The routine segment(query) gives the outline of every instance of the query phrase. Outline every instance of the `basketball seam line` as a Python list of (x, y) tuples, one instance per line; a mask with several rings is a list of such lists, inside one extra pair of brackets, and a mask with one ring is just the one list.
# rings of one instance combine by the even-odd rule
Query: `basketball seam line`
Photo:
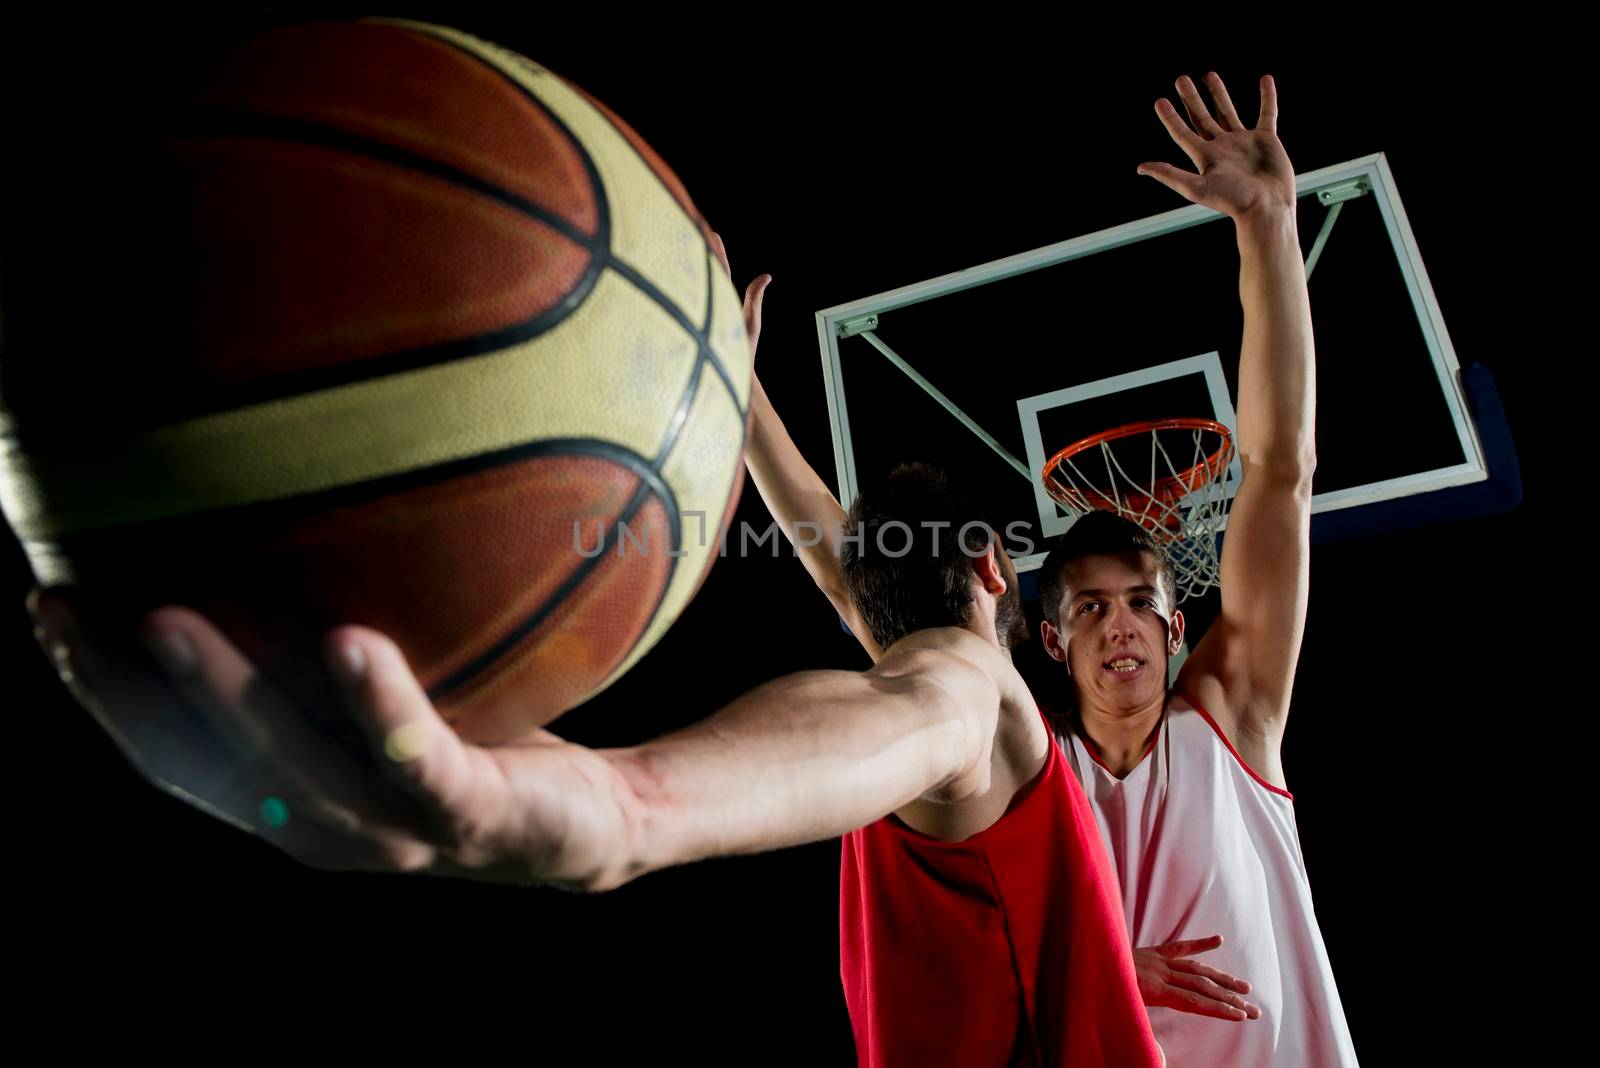
[[(312, 145), (380, 161), (426, 175), (489, 198), (553, 230), (590, 254), (590, 262), (582, 276), (557, 304), (531, 320), (493, 332), (361, 359), (342, 365), (256, 379), (222, 395), (221, 403), (185, 410), (184, 418), (195, 418), (357, 381), (369, 380), (454, 360), (493, 353), (548, 332), (567, 318), (589, 296), (602, 270), (611, 268), (677, 323), (696, 345), (698, 360), (709, 360), (741, 415), (745, 412), (727, 370), (709, 342), (710, 315), (704, 329), (690, 320), (680, 307), (612, 249), (609, 201), (589, 153), (557, 116), (545, 110), (583, 160), (596, 190), (599, 233), (592, 237), (559, 216), (510, 191), (446, 163), (342, 129), (304, 120), (263, 115), (236, 109), (214, 109), (176, 138), (186, 140), (240, 137)], [(707, 272), (708, 304), (715, 279), (714, 269)], [(528, 91), (508, 78), (526, 96)], [(702, 251), (711, 254), (702, 237)], [(486, 63), (504, 78), (505, 73)]]
[[(430, 700), (440, 700), (469, 687), (485, 671), (492, 667), (535, 631), (588, 578), (611, 545), (611, 531), (606, 531), (595, 555), (582, 562), (536, 609), (498, 639), (483, 653), (427, 690)], [(681, 538), (681, 519), (676, 513), (676, 502), (660, 473), (687, 419), (707, 360), (702, 355), (695, 363), (689, 383), (657, 455), (646, 464), (662, 499), (674, 505), (671, 518), (673, 549), (677, 548)], [(629, 524), (642, 506), (645, 487), (643, 483), (613, 527), (620, 541), (621, 528)], [(675, 577), (678, 557), (671, 556), (666, 581), (661, 584), (648, 620), (655, 620)], [(706, 311), (707, 333), (714, 311), (714, 292), (708, 284)], [(618, 662), (625, 662), (648, 630), (648, 622), (644, 631), (640, 633)], [(747, 427), (741, 424), (739, 455), (743, 456)], [(712, 270), (711, 250), (706, 248), (708, 272)]]
[(179, 421), (227, 412), (362, 381), (368, 381), (457, 360), (500, 352), (553, 330), (585, 302), (613, 257), (608, 254), (610, 230), (609, 205), (595, 173), (599, 237), (591, 237), (537, 204), (450, 165), (394, 146), (329, 126), (229, 109), (205, 112), (200, 121), (173, 135), (175, 140), (191, 141), (238, 137), (312, 145), (405, 168), (486, 197), (554, 231), (589, 253), (589, 263), (570, 289), (550, 307), (533, 318), (488, 332), (361, 358), (340, 365), (266, 376), (219, 391), (214, 403), (184, 407)]
[[(274, 115), (244, 109), (215, 107), (202, 109), (170, 134), (174, 140), (208, 140), (235, 137), (302, 143), (344, 151), (357, 156), (377, 159), (435, 177), (495, 200), (560, 232), (574, 243), (594, 251), (594, 244), (609, 233), (609, 205), (596, 201), (596, 225), (599, 235), (591, 236), (559, 214), (497, 184), (441, 160), (337, 126), (305, 119)], [(574, 145), (581, 157), (581, 146)]]
[[(729, 375), (719, 356), (704, 343), (711, 326), (711, 291), (715, 277), (715, 254), (705, 236), (705, 231), (709, 228), (703, 217), (687, 210), (638, 148), (606, 110), (599, 107), (591, 100), (590, 105), (602, 121), (610, 127), (667, 194), (669, 198), (696, 231), (708, 261), (707, 285), (708, 289), (708, 309), (704, 331), (696, 336), (703, 344), (703, 355), (711, 360), (716, 371), (731, 395), (740, 414), (744, 414), (744, 408), (739, 405), (737, 392), (732, 385)], [(511, 54), (532, 73), (543, 73), (564, 82), (581, 96), (585, 95), (564, 78), (515, 53)], [(644, 280), (629, 277), (637, 285)]]
[[(742, 416), (745, 411), (727, 371), (709, 342), (710, 316), (705, 331), (698, 330), (670, 299), (629, 265), (617, 258), (610, 246), (608, 227), (605, 249), (591, 249), (595, 255), (604, 257), (608, 266), (615, 270), (675, 319), (698, 342), (701, 357), (710, 359)], [(415, 26), (407, 26), (411, 31), (441, 42), (491, 69), (544, 113), (568, 138), (592, 167), (592, 160), (585, 146), (560, 117), (497, 62), (450, 39)], [(706, 227), (702, 218), (687, 211), (655, 170), (605, 111), (585, 98), (584, 103), (614, 132), (672, 204), (694, 228), (707, 255), (712, 254), (704, 233)], [(582, 99), (584, 95), (559, 76), (517, 53), (483, 42), (477, 42), (488, 48), (505, 53), (530, 75), (546, 75), (564, 83)], [(592, 175), (596, 188), (603, 190), (598, 170), (594, 168)], [(714, 270), (708, 272), (707, 285), (711, 289), (714, 278)]]
[[(571, 292), (563, 303), (576, 307), (587, 294), (601, 270), (609, 266), (665, 312), (697, 343), (695, 364), (657, 456), (645, 465), (652, 478), (641, 485), (611, 532), (607, 532), (597, 555), (581, 562), (539, 606), (505, 632), (483, 653), (427, 690), (431, 698), (439, 699), (465, 688), (537, 630), (594, 571), (622, 529), (634, 519), (653, 486), (669, 509), (672, 551), (680, 548), (681, 524), (674, 498), (659, 475), (687, 420), (705, 364), (711, 362), (739, 413), (744, 414), (731, 380), (710, 347), (708, 337), (714, 292), (708, 263), (706, 328), (698, 328), (666, 295), (616, 255), (610, 246), (609, 202), (590, 155), (566, 125), (504, 72), (485, 62), (548, 115), (584, 161), (597, 195), (600, 235), (596, 239), (530, 201), (446, 163), (347, 131), (303, 120), (264, 116), (242, 111), (213, 112), (208, 116), (215, 124), (208, 132), (213, 136), (252, 136), (312, 144), (381, 161), (428, 175), (488, 197), (559, 232), (591, 255), (589, 267), (580, 283), (583, 293)], [(677, 556), (669, 556), (668, 573), (654, 605), (657, 613), (676, 574)], [(220, 118), (232, 117), (233, 129), (219, 131)], [(563, 320), (568, 309), (553, 319), (544, 328), (549, 329)], [(622, 656), (631, 655), (642, 633)], [(456, 51), (483, 62), (464, 48)], [(362, 369), (370, 370), (369, 358)]]
[[(616, 541), (620, 541), (622, 529), (630, 525), (652, 491), (660, 498), (668, 515), (673, 553), (679, 548), (681, 528), (675, 497), (652, 464), (625, 464), (640, 476), (640, 485), (615, 522), (607, 529), (595, 554), (582, 560), (534, 610), (506, 631), (482, 653), (425, 691), (431, 700), (438, 701), (467, 688), (486, 671), (497, 664), (566, 602), (568, 597), (586, 582)], [(678, 556), (669, 554), (668, 571), (655, 607), (640, 633), (619, 659), (620, 664), (631, 655), (659, 612), (660, 603), (675, 576)], [(644, 460), (635, 453), (618, 448), (628, 459)]]
[[(707, 361), (711, 363), (741, 419), (739, 454), (742, 458), (748, 431), (747, 407), (742, 403), (725, 367), (708, 340), (715, 306), (715, 269), (712, 251), (705, 237), (703, 220), (685, 211), (684, 215), (699, 235), (707, 268), (705, 325), (697, 329), (680, 308), (633, 268), (617, 257), (611, 248), (608, 230), (606, 248), (590, 251), (670, 315), (697, 343), (697, 357), (690, 378), (651, 466), (658, 474), (670, 455), (687, 420)], [(592, 168), (592, 161), (586, 147), (559, 116), (507, 71), (489, 58), (446, 38), (412, 26), (413, 32), (436, 39), (490, 68), (537, 107), (564, 133)], [(530, 620), (496, 645), (489, 659), (480, 662), (478, 670), (486, 669), (528, 634), (553, 610), (547, 601)], [(676, 208), (684, 210), (676, 197), (604, 110), (586, 101), (596, 114), (613, 130)], [(670, 558), (668, 578), (658, 593), (653, 620), (676, 577), (677, 556)], [(531, 75), (543, 74), (561, 79), (514, 52), (507, 55)], [(644, 636), (642, 632), (622, 659), (624, 663)], [(596, 170), (592, 179), (603, 196), (604, 188)], [(556, 594), (560, 595), (570, 592), (564, 585)], [(585, 577), (593, 568), (579, 568)], [(674, 516), (675, 536), (678, 532), (678, 517)], [(632, 509), (621, 523), (631, 521)], [(742, 473), (735, 467), (735, 480)], [(633, 510), (642, 505), (642, 501), (634, 503)], [(470, 680), (461, 679), (458, 686)]]
[(84, 537), (101, 536), (112, 530), (139, 532), (166, 523), (203, 518), (248, 516), (253, 512), (265, 513), (282, 508), (324, 509), (354, 506), (547, 454), (552, 456), (571, 455), (604, 457), (620, 463), (646, 477), (665, 500), (674, 496), (648, 459), (622, 444), (597, 438), (562, 437), (537, 439), (365, 480), (278, 498), (228, 505), (201, 512), (153, 517), (111, 527), (86, 528), (46, 538), (20, 539), (45, 546)]

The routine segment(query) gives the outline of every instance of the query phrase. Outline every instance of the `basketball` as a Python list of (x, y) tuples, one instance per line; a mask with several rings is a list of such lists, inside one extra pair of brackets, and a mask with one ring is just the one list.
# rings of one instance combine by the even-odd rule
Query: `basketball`
[(737, 293), (709, 244), (710, 233), (675, 175), (623, 121), (569, 82), (517, 54), (446, 28), (391, 19), (281, 26), (217, 48), (148, 124), (63, 180), (88, 193), (55, 197), (9, 251), (0, 384), (4, 399), (2, 504), (41, 585), (69, 584), (131, 618), (160, 603), (187, 603), (212, 618), (289, 695), (330, 705), (315, 658), (322, 631), (341, 622), (368, 625), (395, 638), (447, 721), (474, 743), (511, 741), (609, 686), (652, 648), (704, 581), (740, 487), (752, 366)]

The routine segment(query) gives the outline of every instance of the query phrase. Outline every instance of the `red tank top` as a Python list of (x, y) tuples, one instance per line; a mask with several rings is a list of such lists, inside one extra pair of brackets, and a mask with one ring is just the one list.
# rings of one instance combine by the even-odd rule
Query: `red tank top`
[(1046, 765), (996, 824), (962, 842), (942, 842), (914, 831), (892, 815), (844, 836), (841, 869), (841, 973), (860, 1064), (869, 1067), (912, 1065), (1154, 1066), (1163, 1063), (1137, 989), (1118, 888), (1087, 800), (1052, 737)]

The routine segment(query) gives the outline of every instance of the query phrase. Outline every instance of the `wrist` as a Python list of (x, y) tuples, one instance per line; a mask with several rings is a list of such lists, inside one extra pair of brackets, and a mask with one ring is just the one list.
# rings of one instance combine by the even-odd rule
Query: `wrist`
[(1276, 204), (1254, 208), (1236, 217), (1236, 235), (1241, 248), (1248, 246), (1253, 248), (1291, 242), (1298, 248), (1298, 234), (1295, 207), (1292, 202), (1287, 205)]
[(592, 850), (574, 849), (578, 884), (588, 891), (605, 891), (620, 887), (647, 873), (670, 865), (673, 861), (666, 856), (671, 846), (662, 841), (663, 833), (671, 828), (671, 821), (662, 818), (659, 800), (662, 791), (649, 789), (648, 782), (656, 776), (643, 747), (595, 751), (605, 765), (595, 777), (604, 781), (592, 783), (603, 812), (596, 823), (601, 832), (594, 837)]

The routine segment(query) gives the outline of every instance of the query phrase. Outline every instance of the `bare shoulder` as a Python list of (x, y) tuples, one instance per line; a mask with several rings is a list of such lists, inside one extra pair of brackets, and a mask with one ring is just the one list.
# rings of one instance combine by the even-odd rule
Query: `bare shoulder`
[(889, 648), (884, 655), (907, 655), (915, 653), (941, 653), (972, 660), (992, 670), (998, 660), (1009, 666), (1009, 657), (993, 645), (970, 631), (959, 627), (936, 627), (917, 631), (904, 637)]
[(1048, 755), (1049, 737), (1036, 705), (1006, 651), (964, 628), (934, 628), (913, 633), (895, 643), (868, 674), (898, 685), (905, 681), (925, 689), (928, 700), (945, 702), (963, 726), (965, 763), (960, 772), (896, 812), (914, 830), (947, 841), (962, 840), (987, 828), (1004, 815), (1017, 791), (1036, 777)]
[(1014, 696), (1022, 684), (1008, 655), (976, 635), (961, 628), (947, 627), (922, 630), (909, 635), (892, 645), (874, 665), (870, 673), (885, 678), (915, 674), (925, 676), (928, 682), (950, 689), (958, 701), (996, 704)]

